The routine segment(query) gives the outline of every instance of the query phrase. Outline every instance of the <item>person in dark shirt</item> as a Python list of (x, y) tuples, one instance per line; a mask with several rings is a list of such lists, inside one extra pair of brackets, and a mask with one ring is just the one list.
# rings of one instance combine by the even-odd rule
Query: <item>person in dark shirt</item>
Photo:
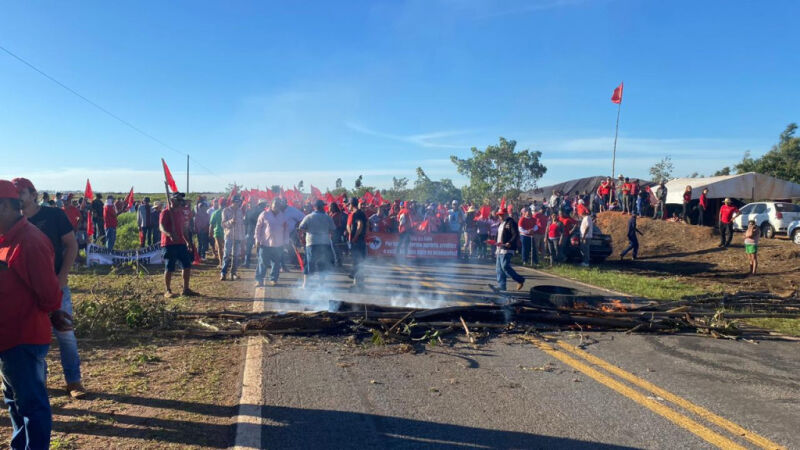
[(104, 237), (105, 233), (103, 218), (104, 203), (101, 194), (97, 193), (94, 200), (90, 204), (91, 215), (94, 227), (94, 243), (99, 245), (99, 244)]
[(627, 237), (629, 241), (629, 245), (620, 255), (620, 260), (622, 260), (627, 253), (632, 250), (633, 252), (633, 258), (635, 261), (638, 257), (638, 252), (639, 246), (638, 239), (636, 233), (643, 234), (637, 227), (636, 216), (634, 215), (629, 219), (628, 224)]
[[(62, 209), (47, 207), (41, 207), (37, 202), (37, 191), (30, 180), (23, 178), (14, 178), (13, 182), (19, 192), (22, 211), (29, 221), (46, 235), (54, 248), (54, 271), (58, 277), (62, 293), (61, 310), (72, 316), (73, 312), (71, 294), (68, 285), (68, 277), (78, 252), (78, 246), (72, 225)], [(66, 383), (66, 391), (74, 398), (82, 398), (86, 392), (81, 382), (80, 361), (74, 329), (65, 331), (55, 330), (55, 334), (58, 341), (61, 355), (61, 361)]]
[(357, 198), (353, 197), (350, 202), (350, 208), (351, 212), (348, 218), (347, 225), (347, 234), (349, 239), (353, 261), (353, 267), (351, 275), (353, 279), (353, 285), (354, 289), (363, 289), (364, 283), (364, 276), (362, 266), (366, 257), (366, 244), (367, 218)]

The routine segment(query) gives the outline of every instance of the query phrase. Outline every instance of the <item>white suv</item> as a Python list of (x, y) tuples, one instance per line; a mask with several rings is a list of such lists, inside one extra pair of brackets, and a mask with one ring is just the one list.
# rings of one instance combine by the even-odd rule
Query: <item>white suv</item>
[(746, 205), (740, 209), (741, 215), (734, 219), (733, 224), (734, 229), (740, 231), (744, 230), (750, 220), (755, 220), (757, 225), (761, 230), (763, 236), (767, 238), (773, 238), (776, 233), (786, 234), (788, 225), (794, 221), (800, 219), (800, 205), (784, 202), (754, 202)]

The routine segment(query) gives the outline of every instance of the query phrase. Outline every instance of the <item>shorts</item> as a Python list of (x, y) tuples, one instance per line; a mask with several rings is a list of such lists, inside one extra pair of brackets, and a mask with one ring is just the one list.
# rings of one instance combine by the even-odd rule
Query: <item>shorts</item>
[(746, 244), (744, 245), (745, 249), (745, 253), (748, 254), (757, 254), (757, 244)]
[(163, 258), (165, 262), (165, 268), (167, 272), (174, 272), (176, 268), (176, 263), (180, 262), (183, 269), (190, 269), (192, 262), (192, 257), (186, 245), (184, 244), (179, 244), (175, 245), (169, 245), (163, 248), (162, 251)]

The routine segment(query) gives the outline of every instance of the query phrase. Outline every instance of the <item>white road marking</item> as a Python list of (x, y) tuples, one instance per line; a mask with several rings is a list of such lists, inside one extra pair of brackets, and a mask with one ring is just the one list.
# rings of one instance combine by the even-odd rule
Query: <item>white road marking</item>
[[(261, 447), (263, 421), (262, 416), (262, 403), (264, 388), (262, 369), (263, 349), (263, 338), (259, 336), (252, 336), (248, 338), (238, 415), (234, 449), (238, 450), (253, 449), (260, 449)], [(265, 312), (264, 288), (255, 288), (253, 313)]]

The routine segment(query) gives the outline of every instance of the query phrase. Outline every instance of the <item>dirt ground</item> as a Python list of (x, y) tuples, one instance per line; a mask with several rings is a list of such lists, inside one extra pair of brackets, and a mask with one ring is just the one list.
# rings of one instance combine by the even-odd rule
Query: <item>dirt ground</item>
[[(74, 400), (66, 396), (57, 342), (53, 341), (48, 357), (48, 384), (54, 421), (51, 449), (102, 448), (126, 449), (155, 448), (227, 448), (234, 437), (244, 346), (236, 339), (186, 339), (158, 336), (163, 329), (122, 328), (103, 333), (96, 320), (95, 329), (85, 328), (78, 334), (83, 382), (89, 393), (85, 399)], [(76, 307), (83, 302), (140, 299), (143, 305), (164, 302), (161, 267), (149, 267), (149, 273), (137, 277), (131, 270), (77, 269), (70, 282)], [(252, 307), (252, 270), (243, 270), (241, 281), (220, 283), (215, 264), (204, 264), (193, 271), (192, 288), (204, 295), (196, 298), (181, 297), (168, 302), (169, 309), (180, 311), (203, 311), (216, 310), (249, 311)], [(0, 412), (0, 448), (7, 446), (11, 431), (7, 411)]]
[(697, 226), (642, 218), (637, 218), (637, 226), (643, 234), (640, 238), (639, 260), (619, 262), (618, 255), (627, 245), (627, 227), (630, 216), (615, 212), (605, 212), (598, 215), (597, 224), (603, 232), (613, 235), (614, 254), (607, 260), (606, 265), (643, 275), (674, 276), (684, 281), (698, 284), (712, 288), (721, 288), (727, 291), (745, 290), (750, 291), (769, 291), (777, 293), (789, 293), (800, 285), (800, 246), (792, 243), (784, 235), (773, 239), (761, 239), (759, 245), (759, 275), (747, 276), (748, 261), (744, 251), (742, 233), (735, 233), (731, 246), (727, 249), (718, 247), (720, 237), (714, 228)]

